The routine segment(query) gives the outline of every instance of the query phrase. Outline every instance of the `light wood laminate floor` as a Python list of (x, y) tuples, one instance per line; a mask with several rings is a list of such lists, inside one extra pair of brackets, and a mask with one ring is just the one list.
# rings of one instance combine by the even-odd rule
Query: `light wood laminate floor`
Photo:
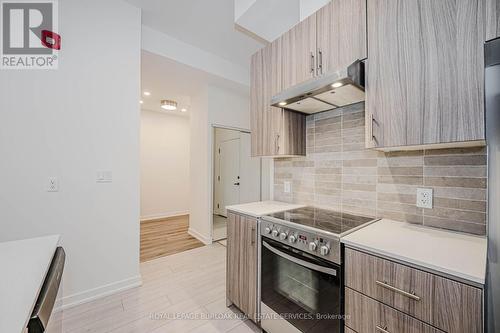
[(84, 332), (103, 333), (174, 333), (178, 332), (189, 333), (251, 333), (260, 331), (251, 321), (240, 318), (241, 314), (233, 307), (229, 308), (225, 307), (225, 287), (226, 247), (215, 243), (210, 245), (149, 261), (140, 264), (143, 285), (142, 286), (53, 314), (47, 333), (80, 333)]
[(188, 234), (189, 220), (189, 215), (141, 222), (140, 249), (140, 260), (143, 262), (184, 251), (203, 246), (204, 244), (195, 238)]

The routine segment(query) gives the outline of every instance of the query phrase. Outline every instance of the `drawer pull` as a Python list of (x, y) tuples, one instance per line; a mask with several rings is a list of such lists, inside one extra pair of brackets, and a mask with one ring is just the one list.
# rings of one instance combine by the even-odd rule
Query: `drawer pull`
[(377, 325), (376, 327), (377, 331), (384, 333), (389, 333), (391, 332), (387, 331), (387, 327), (386, 325), (383, 329), (381, 326)]
[(419, 301), (420, 299), (421, 298), (413, 293), (410, 293), (392, 286), (384, 282), (383, 282), (376, 280), (377, 285), (395, 292), (405, 296), (412, 299), (416, 301)]

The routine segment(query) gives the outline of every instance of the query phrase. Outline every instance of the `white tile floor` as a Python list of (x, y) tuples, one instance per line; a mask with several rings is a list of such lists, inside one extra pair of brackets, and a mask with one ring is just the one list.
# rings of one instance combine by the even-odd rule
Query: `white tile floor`
[(150, 261), (141, 264), (143, 286), (88, 303), (54, 314), (50, 323), (48, 333), (59, 332), (69, 333), (86, 332), (154, 333), (167, 332), (193, 332), (214, 333), (221, 332), (240, 333), (261, 331), (251, 321), (240, 318), (241, 314), (235, 309), (225, 307), (225, 282), (226, 248), (218, 243)]
[(213, 240), (215, 241), (228, 238), (227, 237), (227, 218), (219, 215), (214, 214), (213, 217)]

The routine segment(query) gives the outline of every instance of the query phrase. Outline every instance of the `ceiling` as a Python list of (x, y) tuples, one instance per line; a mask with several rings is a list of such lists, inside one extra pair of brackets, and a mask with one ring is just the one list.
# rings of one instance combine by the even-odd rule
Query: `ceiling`
[(125, 0), (133, 5), (142, 9), (142, 21), (143, 25), (164, 33), (174, 38), (219, 56), (236, 64), (249, 68), (250, 56), (263, 46), (259, 42), (244, 34), (235, 30), (234, 25), (234, 0)]
[[(173, 60), (142, 50), (141, 69), (141, 82), (142, 92), (147, 91), (152, 94), (149, 96), (141, 96), (143, 103), (141, 107), (143, 109), (162, 112), (174, 115), (185, 116), (189, 116), (192, 97), (207, 85), (213, 85), (225, 88), (243, 94), (248, 94), (248, 87), (233, 82), (177, 62)], [(160, 103), (162, 99), (168, 99), (175, 100), (178, 104), (177, 110), (173, 111), (166, 111), (160, 108)], [(187, 108), (187, 112), (183, 113), (179, 111), (183, 108)]]

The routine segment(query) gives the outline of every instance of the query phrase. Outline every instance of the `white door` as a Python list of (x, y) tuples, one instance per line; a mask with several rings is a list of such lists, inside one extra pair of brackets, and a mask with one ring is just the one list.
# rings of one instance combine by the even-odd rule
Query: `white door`
[(251, 141), (250, 134), (241, 132), (240, 135), (240, 152), (241, 150), (240, 159), (240, 203), (245, 203), (259, 201), (261, 200), (261, 157), (251, 157)]
[(240, 138), (227, 141), (221, 142), (219, 149), (220, 159), (220, 169), (219, 177), (221, 194), (219, 197), (219, 210), (223, 216), (227, 216), (226, 206), (232, 205), (240, 203)]

